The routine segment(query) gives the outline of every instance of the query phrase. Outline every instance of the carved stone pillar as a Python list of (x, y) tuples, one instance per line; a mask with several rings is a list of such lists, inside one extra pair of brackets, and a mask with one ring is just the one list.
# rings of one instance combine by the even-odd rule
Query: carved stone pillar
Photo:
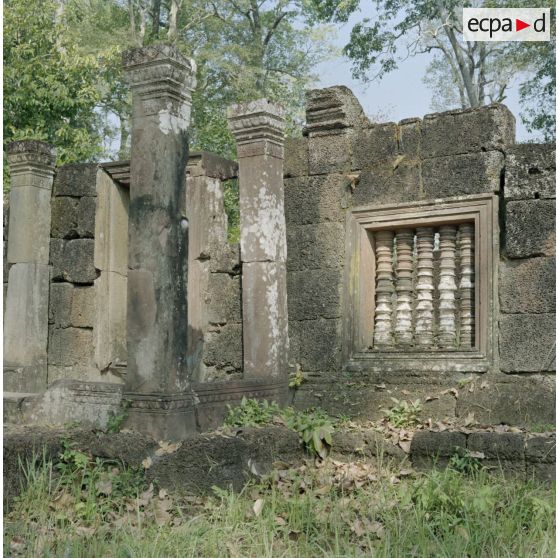
[(440, 227), (439, 231), (440, 235), (440, 280), (438, 289), (439, 293), (439, 326), (438, 343), (440, 348), (455, 349), (457, 337), (456, 324), (456, 310), (455, 297), (457, 289), (455, 281), (456, 262), (455, 261), (456, 239), (456, 233), (457, 229), (455, 225), (446, 225)]
[(4, 391), (19, 392), (38, 392), (46, 389), (47, 376), (48, 311), (49, 291), (49, 257), (51, 210), (51, 193), (54, 174), (55, 149), (41, 141), (19, 141), (9, 144), (7, 152), (11, 176), (10, 209), (7, 260), (10, 265), (4, 324)]
[(474, 279), (475, 275), (474, 270), (474, 225), (469, 223), (459, 225), (459, 235), (458, 240), (460, 268), (460, 281), (459, 285), (460, 301), (460, 320), (459, 343), (461, 349), (471, 349), (474, 345)]
[(128, 357), (125, 396), (131, 402), (128, 421), (135, 429), (146, 432), (160, 439), (181, 438), (196, 430), (187, 359), (188, 320), (187, 301), (188, 239), (189, 224), (182, 207), (186, 184), (185, 170), (188, 160), (187, 132), (190, 120), (191, 93), (195, 86), (195, 63), (181, 55), (175, 47), (166, 44), (128, 50), (123, 56), (123, 62), (133, 96), (130, 185), (128, 271), (127, 295)]
[(228, 114), (230, 128), (236, 139), (239, 165), (240, 235), (242, 270), (242, 287), (244, 374), (244, 379), (259, 379), (267, 381), (288, 381), (288, 331), (286, 277), (286, 229), (285, 225), (283, 173), (284, 110), (264, 99), (256, 101), (231, 107)]
[(417, 345), (426, 348), (433, 346), (433, 291), (434, 291), (433, 268), (434, 229), (430, 227), (420, 227), (416, 229), (417, 241), (417, 263), (416, 310), (415, 341)]
[(396, 289), (397, 297), (395, 319), (395, 337), (397, 345), (406, 346), (411, 345), (413, 341), (412, 318), (413, 276), (413, 249), (414, 231), (411, 229), (402, 229), (396, 231), (396, 254), (397, 258), (396, 273)]
[(394, 235), (393, 231), (379, 231), (374, 234), (375, 240), (376, 264), (376, 303), (374, 337), (374, 347), (381, 348), (388, 348), (394, 346), (394, 341), (392, 331), (392, 313), (393, 309), (392, 300), (392, 296), (394, 291), (393, 278), (393, 263), (392, 259), (393, 241)]

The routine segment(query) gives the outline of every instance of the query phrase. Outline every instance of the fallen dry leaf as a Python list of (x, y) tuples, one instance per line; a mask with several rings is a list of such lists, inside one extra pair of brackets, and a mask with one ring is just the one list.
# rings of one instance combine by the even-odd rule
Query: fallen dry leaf
[(145, 469), (149, 469), (153, 463), (152, 459), (149, 456), (143, 460), (142, 463), (142, 467)]
[(257, 517), (260, 515), (264, 505), (264, 500), (262, 499), (257, 499), (254, 504), (252, 509), (255, 516)]
[(177, 442), (173, 444), (169, 442), (165, 441), (159, 441), (159, 447), (155, 453), (158, 457), (167, 454), (171, 454), (175, 452), (182, 446), (182, 442)]

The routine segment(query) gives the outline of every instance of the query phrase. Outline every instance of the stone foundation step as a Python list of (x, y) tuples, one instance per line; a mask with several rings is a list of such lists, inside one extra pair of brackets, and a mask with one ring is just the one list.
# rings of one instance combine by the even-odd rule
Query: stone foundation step
[(21, 423), (25, 409), (39, 400), (42, 395), (41, 393), (35, 393), (15, 392), (3, 391), (3, 419), (4, 423)]

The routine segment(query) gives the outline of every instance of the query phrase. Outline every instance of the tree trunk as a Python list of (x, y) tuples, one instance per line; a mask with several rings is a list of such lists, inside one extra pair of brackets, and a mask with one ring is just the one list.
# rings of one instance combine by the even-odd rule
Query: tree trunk
[(170, 41), (175, 41), (177, 37), (177, 24), (179, 9), (181, 4), (181, 0), (171, 0), (171, 3), (169, 13), (169, 22), (168, 37)]
[(157, 39), (159, 36), (160, 21), (161, 11), (161, 0), (153, 0), (152, 5), (152, 28), (151, 33), (153, 38)]

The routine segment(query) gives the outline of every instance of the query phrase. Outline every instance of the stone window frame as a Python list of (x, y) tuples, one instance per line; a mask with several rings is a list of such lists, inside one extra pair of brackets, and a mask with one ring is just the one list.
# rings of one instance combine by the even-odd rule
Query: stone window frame
[[(497, 330), (497, 278), (499, 253), (498, 196), (491, 194), (482, 194), (407, 203), (380, 205), (369, 205), (353, 208), (346, 218), (346, 257), (344, 289), (343, 360), (348, 369), (376, 372), (453, 372), (486, 372), (495, 365)], [(475, 343), (473, 350), (461, 351), (385, 352), (366, 350), (372, 344), (375, 298), (375, 257), (372, 232), (378, 230), (457, 224), (465, 221), (474, 222), (475, 238)]]

